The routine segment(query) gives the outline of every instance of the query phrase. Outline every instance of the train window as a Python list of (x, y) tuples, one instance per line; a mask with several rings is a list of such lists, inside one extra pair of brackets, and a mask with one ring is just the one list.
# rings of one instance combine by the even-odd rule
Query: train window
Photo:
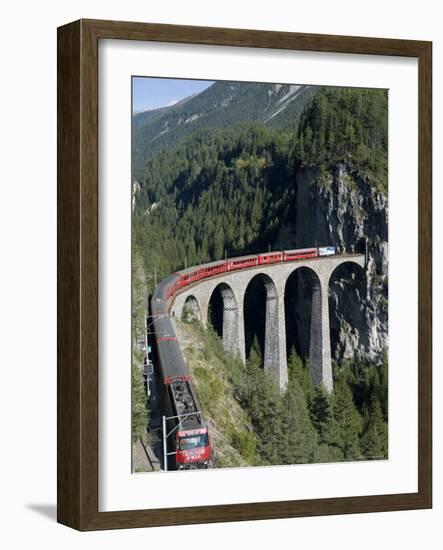
[(209, 445), (208, 437), (207, 433), (189, 437), (181, 437), (179, 440), (179, 450), (188, 450), (200, 447), (204, 447)]

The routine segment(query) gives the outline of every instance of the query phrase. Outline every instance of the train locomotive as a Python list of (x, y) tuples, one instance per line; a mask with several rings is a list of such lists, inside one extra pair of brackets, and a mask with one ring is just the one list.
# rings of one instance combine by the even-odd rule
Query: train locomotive
[(193, 382), (176, 338), (169, 314), (170, 303), (175, 294), (183, 288), (203, 279), (227, 272), (259, 266), (314, 258), (336, 254), (336, 247), (328, 246), (284, 251), (276, 251), (216, 261), (196, 267), (192, 267), (170, 275), (157, 286), (151, 299), (151, 310), (156, 338), (156, 346), (158, 358), (158, 366), (161, 376), (166, 414), (170, 419), (167, 425), (167, 433), (172, 435), (169, 439), (175, 458), (175, 469), (208, 468), (211, 458), (211, 444), (208, 429), (200, 409)]

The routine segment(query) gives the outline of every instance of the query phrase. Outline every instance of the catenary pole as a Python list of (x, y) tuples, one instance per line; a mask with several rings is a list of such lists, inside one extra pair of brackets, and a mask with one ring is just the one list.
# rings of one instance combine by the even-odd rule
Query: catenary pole
[(167, 444), (166, 423), (166, 417), (164, 416), (162, 417), (163, 433), (163, 446), (164, 466), (164, 471), (168, 471), (168, 463)]

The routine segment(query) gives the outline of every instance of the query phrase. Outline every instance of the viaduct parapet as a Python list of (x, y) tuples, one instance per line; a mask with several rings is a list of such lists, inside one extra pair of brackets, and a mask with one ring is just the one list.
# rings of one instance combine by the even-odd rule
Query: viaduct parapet
[(198, 312), (201, 321), (206, 327), (208, 320), (209, 304), (213, 293), (218, 286), (223, 302), (223, 345), (225, 350), (246, 360), (245, 345), (244, 304), (247, 287), (254, 277), (258, 276), (262, 278), (266, 292), (265, 338), (264, 351), (264, 368), (273, 373), (281, 389), (285, 387), (288, 380), (286, 342), (285, 309), (285, 290), (288, 279), (297, 269), (308, 268), (313, 272), (315, 281), (313, 285), (310, 336), (310, 344), (311, 378), (314, 385), (323, 385), (329, 393), (333, 388), (331, 357), (328, 295), (330, 278), (335, 269), (345, 263), (350, 262), (365, 268), (365, 254), (346, 254), (320, 257), (292, 262), (274, 264), (267, 266), (260, 266), (229, 272), (203, 280), (185, 288), (177, 294), (170, 306), (170, 314), (181, 319), (185, 306)]

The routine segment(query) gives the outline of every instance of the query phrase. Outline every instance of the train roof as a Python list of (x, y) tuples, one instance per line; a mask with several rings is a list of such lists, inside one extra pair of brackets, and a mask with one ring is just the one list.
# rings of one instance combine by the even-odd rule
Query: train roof
[(249, 254), (251, 255), (238, 256), (229, 258), (230, 261), (246, 260), (248, 259), (257, 258), (258, 256), (258, 254)]
[(176, 274), (183, 275), (194, 273), (196, 269), (198, 269), (216, 266), (222, 264), (223, 264), (228, 260), (226, 259), (223, 259), (211, 262), (210, 262), (203, 264), (192, 266), (188, 268), (177, 271)]
[(168, 378), (174, 379), (176, 378), (185, 377), (189, 375), (188, 369), (184, 360), (179, 344), (176, 340), (170, 340), (158, 341), (157, 339), (157, 348), (160, 361), (160, 367), (162, 379), (164, 380)]

